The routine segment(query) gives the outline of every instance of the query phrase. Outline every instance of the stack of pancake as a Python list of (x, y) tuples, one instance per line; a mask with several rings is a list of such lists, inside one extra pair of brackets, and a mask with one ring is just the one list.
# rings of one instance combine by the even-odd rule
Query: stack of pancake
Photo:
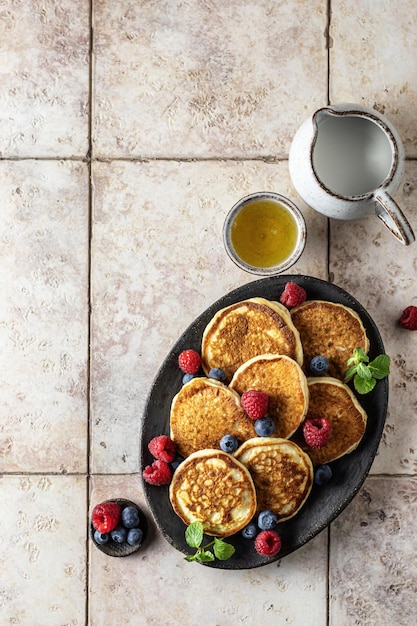
[[(349, 307), (325, 301), (308, 301), (290, 311), (279, 303), (260, 298), (251, 298), (224, 308), (215, 315), (204, 331), (201, 352), (203, 370), (206, 375), (187, 382), (173, 399), (170, 418), (171, 435), (185, 461), (176, 469), (170, 488), (170, 498), (174, 510), (187, 525), (197, 519), (204, 523), (208, 535), (227, 536), (236, 532), (248, 523), (256, 511), (271, 509), (281, 521), (295, 516), (307, 499), (313, 485), (314, 467), (334, 460), (355, 449), (364, 435), (367, 415), (344, 380), (348, 360), (358, 346), (368, 353), (369, 342), (359, 316)], [(240, 398), (244, 392), (254, 389), (268, 394), (268, 417), (276, 423), (273, 437), (257, 437), (253, 422), (242, 408)], [(332, 425), (331, 439), (321, 448), (309, 448), (302, 437), (302, 424), (307, 417), (326, 417)], [(329, 362), (329, 370), (324, 377), (311, 377), (307, 366), (315, 355), (325, 356)], [(220, 451), (220, 441), (225, 434), (235, 435), (241, 445), (233, 455)], [(227, 380), (224, 384), (207, 377), (211, 368), (221, 368), (226, 374)]]

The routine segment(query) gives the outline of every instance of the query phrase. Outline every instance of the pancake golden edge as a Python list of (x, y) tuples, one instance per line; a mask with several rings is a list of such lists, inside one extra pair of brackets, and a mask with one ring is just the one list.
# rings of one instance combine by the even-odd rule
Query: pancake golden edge
[(310, 457), (315, 466), (325, 464), (340, 458), (356, 449), (365, 434), (367, 422), (367, 414), (350, 388), (339, 380), (331, 377), (321, 377), (319, 378), (308, 378), (308, 383), (310, 395), (309, 408), (306, 418), (319, 417), (324, 417), (328, 419), (332, 428), (331, 436), (327, 443), (321, 448), (312, 448), (305, 443), (301, 428), (295, 433), (293, 439)]
[(212, 367), (218, 367), (224, 370), (229, 381), (238, 367), (251, 358), (260, 354), (269, 353), (278, 353), (288, 355), (302, 365), (303, 361), (303, 350), (298, 331), (293, 323), (288, 309), (280, 303), (258, 297), (247, 299), (224, 308), (216, 313), (203, 332), (201, 353), (203, 369), (207, 375)]
[(276, 427), (274, 436), (285, 439), (291, 437), (305, 418), (308, 409), (309, 399), (307, 379), (299, 364), (288, 356), (275, 354), (264, 354), (254, 357), (239, 367), (232, 378), (229, 387), (241, 395), (246, 391), (253, 390), (264, 392), (268, 394), (268, 407), (267, 414), (274, 422)]
[(241, 442), (256, 435), (253, 423), (242, 407), (239, 394), (222, 383), (216, 380), (203, 377), (197, 377), (186, 383), (174, 397), (171, 404), (170, 421), (170, 436), (176, 443), (179, 454), (185, 457), (198, 450), (210, 448), (219, 449), (221, 437), (227, 434), (233, 435)]
[(326, 357), (329, 362), (328, 375), (339, 379), (343, 381), (348, 368), (347, 361), (353, 354), (354, 348), (361, 348), (368, 354), (370, 344), (365, 329), (359, 315), (351, 308), (339, 303), (335, 303), (323, 300), (307, 300), (302, 304), (292, 309), (290, 315), (295, 326), (299, 332), (304, 352), (304, 370), (308, 376), (308, 365), (313, 357), (319, 355)]
[(226, 537), (236, 533), (245, 527), (249, 523), (256, 511), (257, 499), (255, 487), (250, 473), (247, 468), (231, 455), (219, 450), (207, 449), (194, 452), (179, 465), (173, 475), (169, 491), (169, 496), (174, 511), (187, 526), (196, 520), (203, 523), (205, 533), (213, 536)]
[(234, 453), (235, 458), (245, 465), (251, 474), (255, 485), (257, 496), (257, 511), (272, 510), (277, 516), (279, 522), (290, 519), (297, 514), (307, 500), (312, 488), (314, 476), (313, 467), (310, 457), (294, 442), (286, 439), (269, 437), (258, 437), (247, 441)]

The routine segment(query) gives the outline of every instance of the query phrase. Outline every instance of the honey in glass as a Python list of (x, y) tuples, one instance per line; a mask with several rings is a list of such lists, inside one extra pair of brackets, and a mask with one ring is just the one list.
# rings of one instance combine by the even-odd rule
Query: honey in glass
[(266, 199), (261, 199), (249, 203), (241, 209), (234, 221), (231, 231), (231, 241), (236, 253), (243, 261), (252, 266), (263, 268), (273, 267), (285, 261), (291, 254), (297, 245), (298, 231), (297, 222), (289, 210), (278, 202)]

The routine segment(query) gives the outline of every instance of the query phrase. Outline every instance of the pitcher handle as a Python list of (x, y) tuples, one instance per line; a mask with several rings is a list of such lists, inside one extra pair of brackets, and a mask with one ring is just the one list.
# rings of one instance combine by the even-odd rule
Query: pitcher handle
[(391, 196), (383, 190), (379, 190), (375, 195), (376, 204), (375, 211), (377, 216), (396, 238), (403, 244), (407, 246), (408, 245), (415, 241), (415, 235), (407, 219), (400, 208)]

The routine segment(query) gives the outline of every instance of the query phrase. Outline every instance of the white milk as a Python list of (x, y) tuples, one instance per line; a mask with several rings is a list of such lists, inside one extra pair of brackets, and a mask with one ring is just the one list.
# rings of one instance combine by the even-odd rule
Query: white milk
[(320, 121), (317, 140), (313, 150), (313, 166), (318, 178), (330, 191), (343, 196), (355, 196), (371, 192), (378, 188), (388, 175), (393, 164), (393, 147), (387, 135), (382, 128), (371, 120), (357, 116), (343, 117), (329, 115)]

